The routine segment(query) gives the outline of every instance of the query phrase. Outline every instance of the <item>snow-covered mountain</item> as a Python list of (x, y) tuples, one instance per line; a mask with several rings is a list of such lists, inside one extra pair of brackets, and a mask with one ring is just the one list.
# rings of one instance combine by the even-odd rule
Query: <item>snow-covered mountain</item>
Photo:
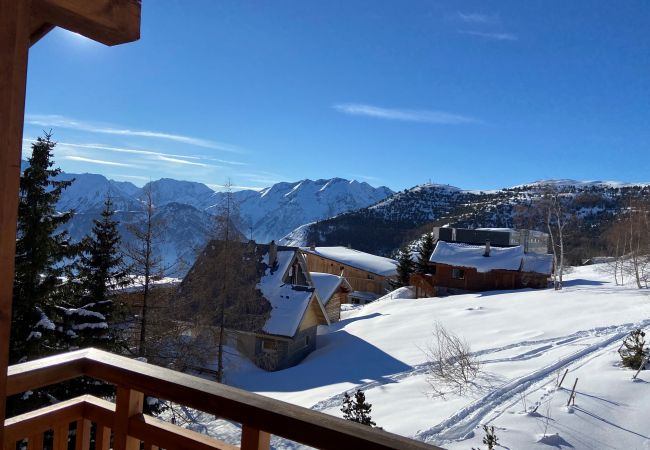
[[(279, 239), (295, 228), (306, 223), (321, 220), (377, 203), (393, 193), (386, 187), (375, 188), (364, 182), (352, 181), (339, 178), (332, 179), (304, 180), (293, 183), (281, 182), (260, 191), (239, 191), (234, 194), (235, 202), (238, 204), (242, 231), (249, 237), (252, 227), (253, 238), (260, 242), (267, 242), (273, 239)], [(216, 193), (213, 199), (215, 205), (222, 203), (224, 193)]]
[(591, 181), (551, 180), (490, 191), (470, 191), (446, 185), (426, 184), (396, 193), (382, 201), (368, 207), (345, 213), (329, 219), (300, 226), (283, 238), (281, 242), (287, 245), (351, 245), (357, 249), (377, 254), (391, 255), (401, 246), (416, 239), (436, 225), (452, 224), (461, 227), (530, 227), (545, 230), (544, 223), (516, 223), (526, 208), (530, 208), (531, 201), (542, 196), (545, 188), (550, 185), (562, 192), (566, 203), (567, 211), (579, 233), (575, 233), (568, 245), (572, 248), (597, 252), (602, 249), (600, 237), (605, 228), (617, 214), (625, 211), (627, 199), (634, 198), (650, 199), (650, 184)]
[[(193, 261), (195, 253), (206, 241), (212, 226), (213, 214), (218, 213), (227, 196), (222, 192), (216, 192), (204, 184), (166, 178), (154, 181), (140, 188), (128, 182), (117, 182), (98, 174), (75, 174), (63, 173), (58, 177), (63, 180), (76, 180), (63, 193), (57, 206), (60, 211), (75, 210), (75, 217), (65, 226), (73, 239), (78, 240), (90, 232), (94, 219), (98, 217), (107, 194), (112, 198), (123, 239), (127, 244), (132, 238), (127, 226), (142, 219), (142, 202), (146, 191), (150, 189), (156, 206), (156, 216), (166, 225), (162, 246), (163, 259), (169, 263), (181, 258), (190, 265)], [(326, 219), (335, 215), (375, 204), (393, 193), (386, 187), (375, 188), (366, 183), (335, 178), (327, 180), (304, 180), (293, 183), (282, 182), (259, 191), (249, 190), (233, 192), (233, 200), (239, 211), (240, 219), (234, 222), (248, 238), (252, 226), (254, 239), (261, 243), (279, 239), (293, 229), (305, 223)]]

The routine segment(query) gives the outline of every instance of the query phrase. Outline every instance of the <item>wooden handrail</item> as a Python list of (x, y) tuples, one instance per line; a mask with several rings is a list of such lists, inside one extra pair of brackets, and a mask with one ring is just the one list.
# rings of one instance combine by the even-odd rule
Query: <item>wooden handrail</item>
[[(95, 349), (86, 349), (8, 367), (7, 394), (15, 394), (85, 375), (139, 392), (185, 405), (246, 426), (318, 448), (329, 449), (351, 448), (360, 449), (440, 449), (424, 443), (277, 400), (221, 384), (109, 353)], [(140, 427), (130, 419), (129, 430)]]

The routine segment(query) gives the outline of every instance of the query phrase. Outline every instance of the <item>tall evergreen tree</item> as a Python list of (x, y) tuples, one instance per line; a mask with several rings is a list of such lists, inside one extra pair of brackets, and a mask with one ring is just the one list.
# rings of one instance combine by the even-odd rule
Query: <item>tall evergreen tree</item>
[(61, 301), (66, 292), (63, 288), (62, 277), (67, 274), (69, 267), (65, 263), (66, 259), (73, 257), (77, 248), (70, 244), (68, 234), (64, 231), (56, 231), (72, 218), (73, 212), (60, 213), (56, 211), (56, 205), (63, 192), (74, 181), (63, 181), (54, 179), (62, 171), (58, 168), (53, 169), (52, 152), (56, 144), (52, 139), (51, 133), (45, 133), (44, 137), (39, 137), (32, 145), (32, 155), (28, 160), (29, 166), (21, 176), (18, 214), (11, 338), (10, 347), (10, 359), (12, 363), (56, 352), (61, 348), (54, 325), (48, 315), (52, 307)]
[(111, 351), (118, 350), (121, 340), (115, 334), (115, 329), (107, 326), (113, 322), (115, 309), (112, 298), (114, 289), (126, 286), (129, 282), (128, 269), (124, 262), (120, 247), (121, 239), (117, 228), (118, 222), (113, 219), (114, 213), (112, 199), (107, 194), (100, 219), (95, 219), (91, 235), (86, 237), (82, 242), (83, 250), (80, 257), (78, 277), (79, 287), (78, 303), (75, 308), (66, 309), (65, 314), (71, 321), (72, 330), (77, 346), (82, 347), (92, 346)]
[(435, 248), (435, 243), (432, 231), (423, 236), (422, 240), (418, 248), (418, 259), (416, 267), (416, 271), (419, 273), (428, 273), (430, 269), (429, 266), (429, 260)]
[(342, 409), (344, 419), (359, 423), (365, 425), (371, 426), (371, 427), (376, 425), (374, 421), (372, 421), (370, 413), (371, 413), (372, 405), (366, 402), (365, 395), (362, 390), (357, 390), (355, 394), (354, 399), (347, 393), (344, 394), (344, 399)]
[(397, 288), (410, 285), (410, 277), (414, 270), (414, 262), (412, 259), (412, 254), (408, 246), (404, 246), (401, 250), (398, 258), (397, 273), (397, 279), (394, 285)]

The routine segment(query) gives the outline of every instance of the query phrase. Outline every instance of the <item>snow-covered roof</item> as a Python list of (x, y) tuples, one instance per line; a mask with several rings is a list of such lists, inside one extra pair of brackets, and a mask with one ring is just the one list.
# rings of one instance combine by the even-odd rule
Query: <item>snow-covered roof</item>
[(327, 321), (327, 316), (317, 298), (313, 296), (314, 288), (307, 286), (300, 286), (284, 283), (284, 277), (293, 261), (298, 248), (288, 250), (277, 250), (277, 264), (274, 268), (268, 267), (269, 259), (268, 251), (261, 260), (267, 267), (257, 286), (266, 300), (271, 304), (270, 316), (264, 325), (262, 331), (269, 334), (291, 337), (295, 335), (302, 319), (313, 298), (320, 307), (324, 317)]
[(546, 254), (528, 253), (524, 255), (521, 268), (521, 272), (533, 272), (537, 273), (551, 275), (553, 268), (553, 256), (550, 254)]
[(504, 270), (519, 271), (519, 270), (543, 273), (550, 273), (550, 269), (547, 272), (549, 255), (539, 255), (525, 254), (522, 246), (510, 247), (491, 247), (490, 256), (484, 256), (486, 246), (439, 241), (430, 258), (430, 262), (462, 267), (473, 268), (480, 272), (488, 272), (492, 270)]
[(517, 271), (521, 267), (522, 259), (524, 255), (522, 246), (510, 247), (492, 247), (490, 253), (489, 257), (483, 256), (485, 252), (485, 246), (439, 241), (430, 259), (430, 262), (470, 268), (474, 268), (479, 272), (488, 272), (492, 270), (510, 270)]
[(341, 246), (335, 246), (331, 247), (317, 247), (313, 250), (310, 248), (304, 248), (305, 251), (369, 272), (379, 275), (388, 277), (397, 275), (397, 261), (387, 258), (371, 254)]
[(311, 279), (319, 297), (324, 305), (326, 305), (342, 284), (347, 287), (348, 290), (352, 290), (345, 278), (340, 276), (326, 273), (316, 272), (310, 272)]

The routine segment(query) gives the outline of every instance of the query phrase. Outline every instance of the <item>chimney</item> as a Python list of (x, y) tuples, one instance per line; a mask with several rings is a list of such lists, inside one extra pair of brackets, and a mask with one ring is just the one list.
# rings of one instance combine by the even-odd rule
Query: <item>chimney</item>
[(491, 248), (490, 240), (486, 240), (485, 245), (485, 251), (483, 255), (484, 257), (488, 257), (490, 256)]
[(277, 245), (273, 239), (269, 245), (269, 251), (268, 249), (269, 256), (269, 260), (268, 265), (272, 270), (275, 266), (277, 262)]
[(315, 251), (316, 250), (316, 246), (315, 243), (312, 242), (310, 245), (310, 249), (311, 251)]

